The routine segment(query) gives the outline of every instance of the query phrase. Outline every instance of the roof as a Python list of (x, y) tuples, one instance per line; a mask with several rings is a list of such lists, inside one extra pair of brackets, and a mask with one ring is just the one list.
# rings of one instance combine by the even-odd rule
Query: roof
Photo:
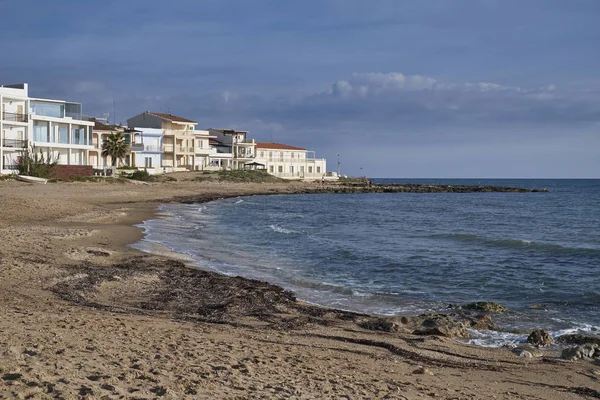
[(221, 128), (209, 128), (209, 130), (218, 131), (224, 134), (245, 134), (249, 132), (247, 131), (233, 129)]
[(300, 150), (304, 151), (307, 149), (287, 145), (283, 144), (266, 142), (257, 142), (256, 144), (256, 148), (267, 149), (288, 150)]
[(90, 122), (91, 121), (95, 122), (93, 130), (100, 130), (113, 131), (118, 130), (124, 128), (116, 125), (113, 125), (105, 124), (101, 122), (94, 118), (90, 118)]
[(166, 120), (173, 122), (189, 123), (198, 124), (196, 123), (198, 122), (191, 120), (181, 117), (168, 113), (161, 113), (146, 111), (146, 113), (157, 117)]

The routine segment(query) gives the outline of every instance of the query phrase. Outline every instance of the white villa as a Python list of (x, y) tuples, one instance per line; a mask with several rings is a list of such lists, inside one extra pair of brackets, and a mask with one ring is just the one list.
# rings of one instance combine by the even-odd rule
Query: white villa
[(316, 159), (314, 151), (307, 151), (306, 149), (277, 143), (272, 143), (258, 142), (256, 145), (256, 157), (253, 159), (254, 165), (263, 165), (269, 174), (286, 179), (321, 179), (326, 173), (326, 159)]
[(46, 157), (51, 157), (57, 159), (59, 165), (88, 165), (89, 153), (93, 149), (92, 136), (92, 129), (94, 122), (84, 120), (81, 104), (59, 100), (29, 98), (28, 85), (24, 84), (0, 86), (0, 102), (2, 106), (2, 112), (0, 120), (0, 156), (1, 164), (0, 173), (13, 173), (18, 157), (28, 148), (35, 146), (36, 151), (42, 151)]
[(256, 154), (256, 143), (254, 139), (247, 139), (247, 131), (243, 131), (231, 129), (222, 129), (210, 128), (208, 131), (213, 138), (213, 145), (217, 150), (217, 154), (212, 156), (213, 163), (221, 167), (229, 169), (244, 169), (246, 164), (252, 162)]

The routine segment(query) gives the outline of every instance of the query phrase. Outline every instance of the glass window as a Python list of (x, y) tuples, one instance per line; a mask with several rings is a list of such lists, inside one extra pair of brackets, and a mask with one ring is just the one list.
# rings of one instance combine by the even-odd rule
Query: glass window
[(313, 172), (313, 167), (311, 166), (308, 167), (308, 172), (311, 173)]
[(48, 125), (46, 124), (35, 124), (33, 127), (34, 141), (43, 142), (50, 142), (49, 132)]
[(274, 167), (273, 166), (269, 166), (269, 172), (272, 173), (274, 172)]
[(68, 127), (66, 126), (59, 126), (59, 143), (68, 144), (69, 142)]
[(321, 172), (321, 167), (319, 166), (316, 167), (316, 172), (319, 173)]
[(281, 173), (283, 172), (283, 166), (278, 166), (278, 172)]

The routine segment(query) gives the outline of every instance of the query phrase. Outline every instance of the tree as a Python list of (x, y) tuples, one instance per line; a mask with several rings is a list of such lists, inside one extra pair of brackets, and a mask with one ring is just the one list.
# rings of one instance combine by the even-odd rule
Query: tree
[(106, 157), (111, 156), (112, 166), (114, 167), (118, 167), (118, 162), (122, 162), (129, 150), (129, 143), (126, 142), (125, 137), (123, 133), (117, 132), (119, 133), (112, 133), (103, 141), (102, 145), (102, 149), (101, 156)]

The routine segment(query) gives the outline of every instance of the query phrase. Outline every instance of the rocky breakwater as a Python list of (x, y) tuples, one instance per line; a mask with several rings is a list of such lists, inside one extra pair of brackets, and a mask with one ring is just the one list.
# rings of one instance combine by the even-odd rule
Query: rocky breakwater
[(433, 185), (423, 184), (379, 184), (359, 183), (346, 183), (341, 182), (334, 184), (330, 184), (322, 188), (322, 192), (347, 193), (478, 193), (493, 192), (516, 193), (547, 192), (549, 189), (508, 187), (504, 186), (478, 185), (447, 185), (437, 184)]

